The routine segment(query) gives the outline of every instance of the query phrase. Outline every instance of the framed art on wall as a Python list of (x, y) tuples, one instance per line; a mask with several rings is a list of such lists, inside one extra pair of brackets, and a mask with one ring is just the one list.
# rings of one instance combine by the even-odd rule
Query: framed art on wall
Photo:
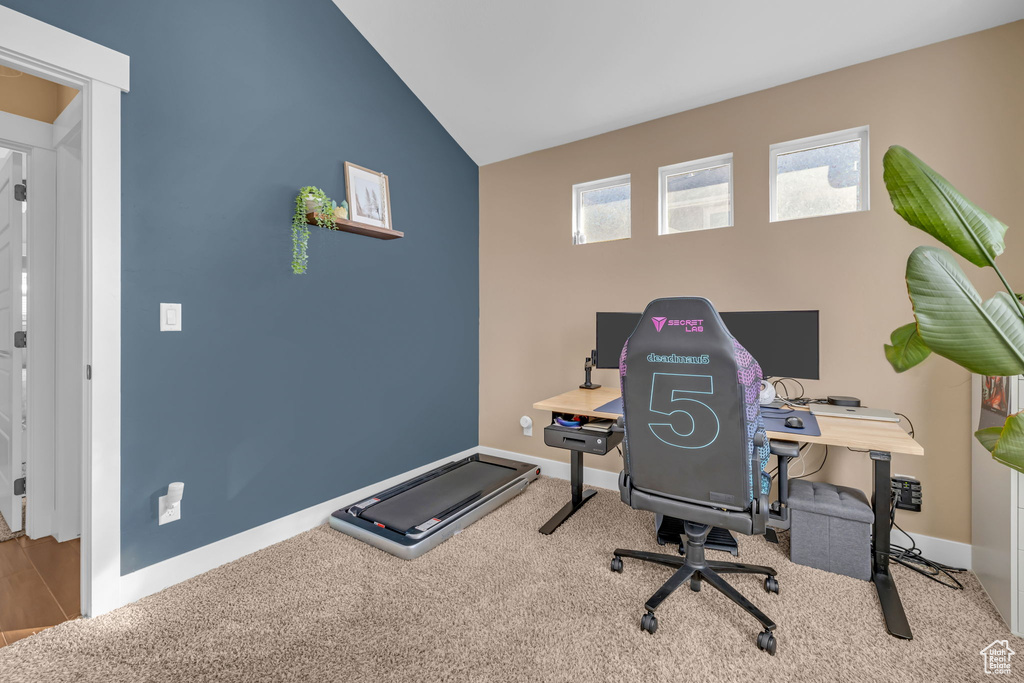
[(390, 196), (388, 176), (345, 161), (345, 174), (346, 192), (350, 213), (350, 220), (381, 228), (392, 229), (391, 219)]

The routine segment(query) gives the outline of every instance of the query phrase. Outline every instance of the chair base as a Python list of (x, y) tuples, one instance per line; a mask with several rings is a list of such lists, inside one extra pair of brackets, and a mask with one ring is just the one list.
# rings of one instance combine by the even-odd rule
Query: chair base
[[(685, 536), (684, 521), (670, 516), (663, 516), (657, 530), (657, 541), (659, 545), (674, 544), (678, 543), (680, 554), (685, 554), (685, 540), (681, 540), (681, 536)], [(739, 553), (737, 540), (729, 530), (719, 527), (712, 527), (704, 546), (709, 550), (714, 550), (726, 552), (737, 557)]]
[(684, 584), (688, 582), (691, 590), (697, 592), (705, 582), (723, 594), (760, 622), (764, 630), (758, 634), (756, 641), (758, 648), (772, 655), (776, 652), (777, 642), (773, 633), (777, 627), (773, 621), (722, 578), (721, 574), (735, 573), (765, 575), (764, 587), (767, 592), (778, 594), (779, 590), (776, 571), (769, 567), (739, 563), (710, 560), (704, 558), (704, 542), (710, 529), (707, 525), (698, 525), (687, 522), (687, 553), (681, 556), (626, 549), (616, 549), (611, 564), (612, 571), (619, 572), (623, 570), (622, 558), (631, 558), (677, 568), (675, 573), (668, 580), (645, 604), (646, 613), (641, 620), (641, 628), (652, 634), (657, 630), (658, 624), (655, 612), (663, 601)]

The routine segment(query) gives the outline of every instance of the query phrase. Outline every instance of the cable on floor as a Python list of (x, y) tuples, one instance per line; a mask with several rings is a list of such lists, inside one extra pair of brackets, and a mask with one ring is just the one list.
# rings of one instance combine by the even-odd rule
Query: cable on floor
[[(890, 543), (889, 559), (942, 585), (955, 590), (963, 590), (965, 586), (953, 575), (967, 571), (965, 568), (953, 567), (924, 557), (922, 551), (917, 547), (914, 539), (895, 522), (896, 507), (894, 502), (890, 508), (890, 532), (894, 527), (910, 540), (911, 544), (910, 548)], [(945, 576), (949, 581), (938, 577)]]

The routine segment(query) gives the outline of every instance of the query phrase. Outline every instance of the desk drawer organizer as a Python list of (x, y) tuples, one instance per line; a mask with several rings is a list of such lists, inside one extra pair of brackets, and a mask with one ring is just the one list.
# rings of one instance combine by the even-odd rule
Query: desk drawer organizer
[(789, 506), (791, 517), (790, 559), (795, 563), (865, 580), (871, 580), (871, 563), (870, 538), (873, 513), (864, 493), (857, 489), (820, 482), (793, 480), (790, 484)]
[(621, 442), (624, 435), (623, 432), (613, 432), (603, 433), (556, 425), (550, 425), (544, 428), (544, 436), (545, 444), (551, 447), (566, 449), (599, 455), (603, 455)]

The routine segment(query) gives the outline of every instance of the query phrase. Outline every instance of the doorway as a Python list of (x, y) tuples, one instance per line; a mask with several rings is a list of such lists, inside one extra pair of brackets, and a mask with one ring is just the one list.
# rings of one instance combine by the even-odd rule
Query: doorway
[[(0, 65), (0, 519), (0, 647), (81, 614), (80, 536), (82, 527), (81, 468), (84, 441), (82, 413), (84, 404), (76, 367), (61, 362), (58, 335), (84, 339), (83, 321), (82, 268), (75, 268), (73, 253), (81, 254), (82, 235), (81, 101), (77, 90)], [(77, 392), (79, 401), (58, 400), (58, 396)]]
[[(65, 254), (64, 266), (80, 268), (75, 297), (58, 300), (58, 306), (77, 306), (82, 318), (82, 335), (61, 335), (58, 358), (67, 360), (69, 370), (65, 376), (78, 382), (79, 390), (67, 392), (67, 400), (80, 401), (81, 443), (80, 538), (81, 613), (86, 616), (100, 615), (121, 605), (120, 544), (120, 436), (121, 178), (121, 94), (128, 91), (130, 62), (128, 56), (0, 5), (0, 65), (76, 89), (81, 93), (81, 214), (68, 217), (79, 226), (77, 253)], [(31, 193), (33, 172), (44, 167), (30, 162), (28, 179)], [(26, 498), (30, 506), (38, 497), (34, 493)], [(31, 530), (33, 516), (29, 510), (27, 522)], [(33, 352), (31, 336), (28, 351)]]

